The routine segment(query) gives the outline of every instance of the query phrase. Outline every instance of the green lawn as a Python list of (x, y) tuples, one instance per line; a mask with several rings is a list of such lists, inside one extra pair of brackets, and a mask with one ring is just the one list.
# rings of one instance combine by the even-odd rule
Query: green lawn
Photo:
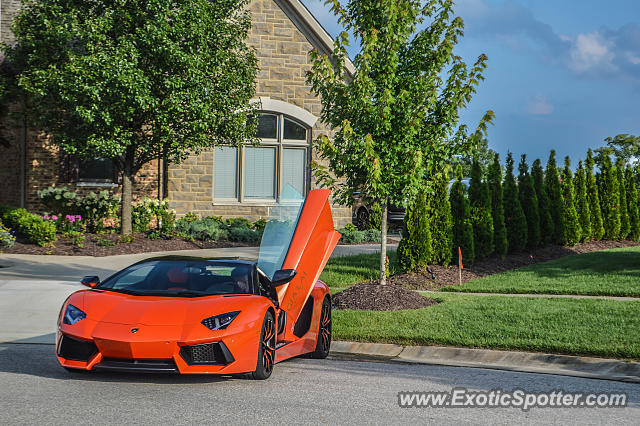
[[(327, 263), (319, 279), (326, 283), (331, 288), (332, 294), (359, 282), (373, 280), (379, 278), (379, 268), (380, 256), (377, 254), (362, 254), (354, 256), (348, 256), (335, 258), (331, 258)], [(389, 251), (388, 253), (391, 272), (392, 274), (396, 273), (395, 269), (396, 255), (396, 251)]]
[(640, 302), (584, 299), (566, 299), (516, 298), (501, 296), (474, 296), (450, 294), (441, 294), (436, 297), (440, 304), (426, 309), (385, 312), (333, 310), (333, 331), (335, 340), (363, 341), (396, 343), (406, 345), (427, 345), (431, 344), (590, 355), (634, 359), (640, 359)]
[(470, 281), (460, 286), (445, 287), (443, 291), (506, 293), (567, 294), (623, 296), (633, 296), (640, 297), (640, 247), (629, 247), (569, 256), (519, 269)]

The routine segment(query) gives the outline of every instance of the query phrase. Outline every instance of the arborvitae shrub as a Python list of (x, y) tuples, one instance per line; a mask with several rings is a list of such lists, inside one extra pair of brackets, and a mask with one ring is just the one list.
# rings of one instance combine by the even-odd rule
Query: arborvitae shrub
[(582, 161), (580, 161), (574, 182), (576, 199), (575, 204), (579, 219), (581, 231), (581, 241), (590, 241), (592, 233), (590, 209), (587, 196), (587, 190), (586, 173)]
[(523, 251), (527, 245), (528, 232), (526, 218), (520, 203), (518, 189), (513, 172), (514, 167), (512, 154), (508, 153), (506, 164), (506, 173), (503, 188), (503, 198), (505, 222), (507, 233), (509, 252), (512, 253)]
[(540, 160), (536, 159), (532, 165), (531, 176), (538, 201), (540, 222), (541, 245), (551, 243), (554, 233), (554, 223), (550, 211), (550, 203), (546, 187), (544, 181), (544, 173)]
[(630, 223), (630, 232), (627, 238), (634, 241), (640, 241), (640, 213), (638, 203), (638, 193), (634, 173), (630, 166), (625, 169), (625, 180), (626, 198)]
[(451, 206), (449, 200), (449, 185), (448, 170), (445, 169), (435, 175), (433, 182), (433, 194), (429, 204), (430, 205), (428, 222), (430, 227), (432, 246), (432, 258), (430, 263), (438, 264), (446, 266), (451, 262), (453, 242), (452, 241), (452, 227)]
[(616, 166), (616, 173), (617, 179), (619, 183), (619, 195), (620, 199), (619, 203), (620, 209), (620, 219), (621, 225), (620, 230), (619, 239), (623, 240), (627, 238), (630, 232), (630, 220), (628, 212), (627, 198), (626, 194), (623, 164), (622, 160), (618, 159)]
[(519, 166), (518, 189), (520, 202), (526, 219), (527, 227), (527, 247), (531, 249), (539, 246), (541, 240), (539, 208), (538, 201), (532, 178), (529, 174), (528, 165), (526, 162), (526, 155), (522, 154)]
[(545, 173), (545, 186), (547, 191), (547, 195), (549, 199), (550, 212), (553, 222), (553, 233), (551, 239), (553, 243), (561, 245), (564, 244), (564, 224), (563, 220), (564, 216), (564, 205), (558, 171), (555, 158), (555, 150), (551, 150)]
[(421, 191), (418, 195), (414, 203), (406, 211), (402, 234), (402, 238), (399, 244), (397, 253), (398, 257), (398, 263), (403, 271), (414, 271), (426, 267), (432, 257), (431, 236), (428, 219), (428, 208), (426, 191)]
[(456, 169), (456, 180), (452, 186), (450, 195), (451, 211), (453, 222), (453, 240), (452, 255), (457, 257), (459, 247), (462, 252), (462, 257), (463, 263), (473, 264), (474, 258), (474, 245), (473, 230), (471, 222), (470, 209), (469, 202), (466, 196), (466, 190), (462, 181), (463, 177), (462, 168), (459, 164)]
[(589, 149), (585, 165), (585, 170), (587, 193), (587, 200), (589, 205), (589, 209), (591, 222), (591, 239), (596, 240), (601, 240), (604, 234), (604, 230), (599, 192), (597, 182), (593, 172), (594, 164), (593, 153), (591, 149)]
[(609, 156), (605, 155), (602, 160), (600, 182), (599, 188), (602, 211), (604, 234), (604, 239), (614, 240), (618, 238), (620, 234), (621, 224), (619, 202), (620, 204), (619, 185), (616, 171)]
[(499, 155), (496, 153), (493, 161), (489, 167), (488, 174), (488, 182), (491, 198), (491, 212), (493, 220), (494, 232), (494, 249), (495, 253), (501, 256), (506, 255), (508, 250), (508, 243), (504, 217), (503, 201), (502, 172), (499, 160)]
[(575, 201), (573, 177), (570, 165), (570, 159), (567, 155), (565, 158), (565, 167), (563, 173), (562, 184), (564, 204), (563, 214), (564, 230), (564, 240), (566, 245), (572, 246), (576, 244), (580, 241), (581, 233), (581, 229), (575, 205)]
[(482, 179), (482, 171), (478, 160), (474, 157), (472, 165), (470, 182), (469, 187), (469, 201), (471, 210), (474, 238), (474, 250), (476, 259), (482, 259), (492, 254), (494, 249), (493, 220), (491, 213), (491, 199), (487, 181)]

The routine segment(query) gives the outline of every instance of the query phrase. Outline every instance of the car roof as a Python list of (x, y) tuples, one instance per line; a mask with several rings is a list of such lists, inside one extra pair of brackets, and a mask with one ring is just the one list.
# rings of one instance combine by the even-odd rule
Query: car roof
[(159, 256), (147, 258), (140, 261), (135, 264), (137, 264), (152, 261), (199, 261), (203, 262), (216, 261), (222, 261), (226, 263), (231, 263), (247, 265), (255, 265), (257, 262), (257, 260), (243, 257), (234, 257), (230, 256), (226, 257), (215, 257), (197, 256), (175, 255), (167, 255), (163, 256)]

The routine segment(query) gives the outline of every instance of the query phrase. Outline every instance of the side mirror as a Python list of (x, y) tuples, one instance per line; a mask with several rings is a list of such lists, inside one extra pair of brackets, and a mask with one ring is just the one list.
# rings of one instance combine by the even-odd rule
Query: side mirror
[(98, 276), (84, 276), (86, 277), (82, 278), (81, 283), (82, 284), (88, 287), (92, 288), (96, 286), (100, 283), (100, 280)]
[(283, 269), (275, 272), (272, 280), (271, 281), (272, 286), (279, 286), (285, 284), (289, 282), (296, 276), (297, 272), (295, 269)]

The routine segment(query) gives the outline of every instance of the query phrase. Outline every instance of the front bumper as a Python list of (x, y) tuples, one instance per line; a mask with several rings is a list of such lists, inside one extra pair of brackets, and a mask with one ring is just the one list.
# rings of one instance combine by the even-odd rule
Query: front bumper
[[(211, 336), (194, 336), (188, 339), (177, 338), (172, 327), (133, 327), (140, 329), (135, 334), (131, 332), (132, 326), (111, 324), (107, 329), (97, 324), (91, 337), (71, 333), (81, 328), (74, 325), (64, 325), (57, 331), (56, 352), (60, 364), (64, 367), (84, 370), (136, 372), (196, 374), (233, 374), (254, 371), (257, 363), (258, 342), (259, 338), (255, 331), (250, 329), (240, 333), (225, 333), (226, 330), (208, 333)], [(128, 335), (121, 332), (124, 326)], [(85, 327), (92, 325), (86, 322)]]

